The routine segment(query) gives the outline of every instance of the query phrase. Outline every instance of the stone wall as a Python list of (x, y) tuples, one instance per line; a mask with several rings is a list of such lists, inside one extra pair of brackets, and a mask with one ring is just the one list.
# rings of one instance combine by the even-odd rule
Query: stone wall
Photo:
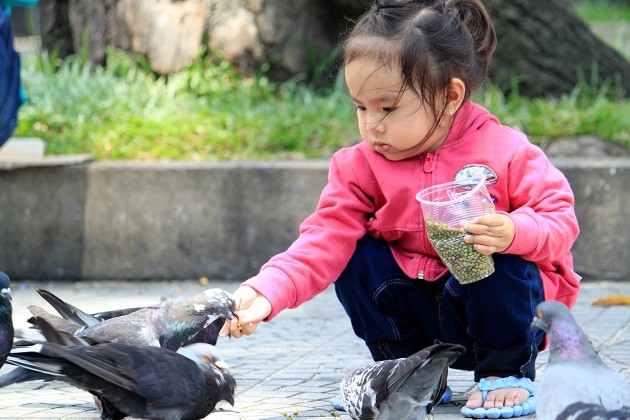
[[(253, 275), (270, 256), (285, 249), (297, 236), (299, 223), (314, 210), (326, 178), (328, 161), (301, 162), (199, 163), (143, 163), (99, 162), (67, 166), (33, 167), (0, 171), (0, 269), (16, 279), (186, 279), (204, 276), (216, 279), (240, 279)], [(576, 270), (587, 278), (621, 280), (630, 280), (630, 195), (626, 192), (630, 181), (630, 159), (590, 159), (558, 158), (553, 161), (567, 176), (576, 196), (576, 210), (582, 231), (573, 248)]]

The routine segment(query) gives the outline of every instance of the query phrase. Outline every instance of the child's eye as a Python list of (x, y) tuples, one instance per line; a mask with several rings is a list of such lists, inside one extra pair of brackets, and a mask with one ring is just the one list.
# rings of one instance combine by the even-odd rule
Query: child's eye
[(390, 113), (394, 111), (395, 109), (396, 111), (396, 107), (384, 107), (383, 110), (386, 113)]
[(366, 109), (365, 107), (358, 105), (356, 105), (356, 109), (359, 111), (365, 111)]

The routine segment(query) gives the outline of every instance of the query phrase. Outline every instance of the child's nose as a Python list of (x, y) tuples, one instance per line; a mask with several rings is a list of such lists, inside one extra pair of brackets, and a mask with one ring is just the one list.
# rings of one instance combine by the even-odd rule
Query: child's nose
[(366, 125), (367, 130), (375, 132), (383, 132), (384, 130), (383, 118), (379, 116), (380, 117), (368, 118)]

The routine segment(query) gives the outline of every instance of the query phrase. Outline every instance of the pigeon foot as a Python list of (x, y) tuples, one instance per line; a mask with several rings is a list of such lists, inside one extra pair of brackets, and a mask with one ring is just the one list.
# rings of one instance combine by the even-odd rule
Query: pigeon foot
[(508, 377), (493, 380), (481, 379), (477, 387), (482, 392), (482, 402), (485, 402), (489, 392), (499, 389), (514, 388), (520, 388), (529, 391), (529, 396), (522, 404), (518, 405), (488, 408), (481, 407), (475, 408), (471, 408), (467, 406), (462, 407), (461, 414), (467, 418), (486, 418), (490, 419), (505, 418), (509, 418), (529, 415), (535, 413), (535, 386), (531, 380), (527, 378)]

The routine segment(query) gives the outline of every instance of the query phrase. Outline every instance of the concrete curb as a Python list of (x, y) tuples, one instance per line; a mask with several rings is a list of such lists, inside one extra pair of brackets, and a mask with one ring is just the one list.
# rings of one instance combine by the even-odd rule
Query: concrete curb
[[(202, 163), (159, 163), (95, 162), (72, 165), (31, 166), (0, 171), (0, 239), (0, 267), (14, 279), (142, 279), (153, 278), (186, 279), (204, 276), (216, 279), (237, 279), (251, 276), (271, 256), (284, 249), (296, 238), (299, 224), (314, 209), (327, 176), (328, 160), (315, 161)], [(627, 187), (630, 183), (630, 158), (581, 159), (566, 158), (553, 161), (567, 176), (576, 196), (576, 211), (581, 224), (581, 233), (573, 248), (577, 272), (588, 278), (619, 280), (630, 280), (630, 245), (629, 241), (630, 203)]]

